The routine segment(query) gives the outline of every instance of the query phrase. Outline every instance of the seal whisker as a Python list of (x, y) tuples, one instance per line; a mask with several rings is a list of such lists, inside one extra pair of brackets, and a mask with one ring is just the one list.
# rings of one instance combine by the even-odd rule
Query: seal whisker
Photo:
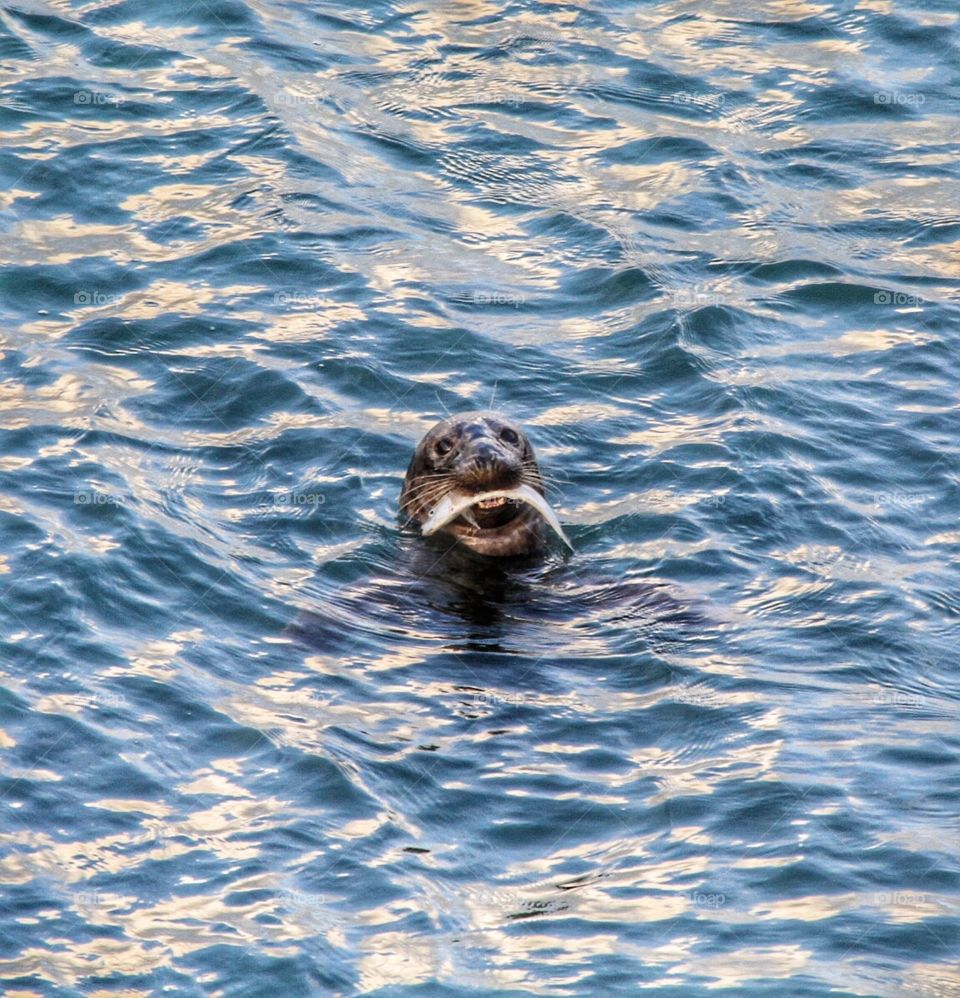
[(524, 461), (524, 465), (529, 467), (546, 479), (547, 478), (552, 481), (569, 481), (569, 477), (562, 475), (555, 470), (551, 472), (549, 476), (545, 476), (535, 461), (528, 461)]
[(529, 484), (533, 486), (547, 487), (554, 488), (556, 483), (546, 478), (538, 471), (529, 469), (524, 469), (522, 473), (523, 479)]
[(449, 484), (449, 476), (442, 476), (439, 480), (419, 481), (412, 487), (406, 490), (407, 493), (421, 492), (432, 488), (443, 487)]
[(530, 484), (534, 486), (545, 484), (545, 480), (540, 470), (536, 465), (529, 462), (524, 462), (521, 471), (521, 476)]
[(547, 476), (534, 464), (530, 465), (525, 463), (523, 471), (524, 481), (528, 484), (535, 488), (539, 487), (545, 492), (560, 493), (560, 487), (553, 475)]
[(524, 469), (521, 474), (521, 478), (525, 483), (535, 487), (538, 486), (543, 486), (545, 483), (541, 475), (528, 469)]
[(409, 498), (402, 504), (402, 508), (409, 509), (416, 507), (428, 511), (442, 501), (445, 496), (450, 493), (445, 493), (439, 494), (433, 494), (425, 496), (414, 496)]
[(442, 483), (430, 483), (411, 490), (403, 496), (401, 507), (405, 509), (415, 505), (426, 507), (432, 507), (452, 491), (452, 487), (447, 486)]
[(409, 505), (414, 502), (432, 504), (453, 490), (442, 483), (433, 483), (433, 484), (420, 487), (407, 493), (404, 498), (404, 505)]
[(442, 476), (438, 476), (439, 480), (431, 481), (425, 481), (418, 479), (414, 485), (409, 487), (405, 491), (408, 493), (415, 493), (424, 491), (430, 489), (446, 487), (453, 488), (449, 475)]

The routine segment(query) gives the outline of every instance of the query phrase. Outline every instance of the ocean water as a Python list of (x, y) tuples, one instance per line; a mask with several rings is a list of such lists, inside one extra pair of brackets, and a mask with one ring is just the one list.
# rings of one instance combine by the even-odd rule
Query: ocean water
[[(960, 13), (954, 0), (365, 3), (258, 0), (19, 0), (0, 11), (0, 987), (5, 996), (426, 996), (537, 995), (960, 996), (960, 684), (958, 678), (960, 458)], [(397, 528), (396, 499), (416, 439), (445, 413), (494, 405), (528, 429), (574, 549), (519, 566), (426, 557), (422, 540)]]

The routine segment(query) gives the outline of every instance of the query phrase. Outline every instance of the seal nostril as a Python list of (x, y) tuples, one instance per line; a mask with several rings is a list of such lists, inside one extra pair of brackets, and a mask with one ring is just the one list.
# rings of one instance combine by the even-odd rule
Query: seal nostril
[(481, 467), (486, 467), (492, 465), (500, 460), (500, 456), (496, 450), (488, 444), (479, 444), (474, 451), (474, 459), (477, 465)]

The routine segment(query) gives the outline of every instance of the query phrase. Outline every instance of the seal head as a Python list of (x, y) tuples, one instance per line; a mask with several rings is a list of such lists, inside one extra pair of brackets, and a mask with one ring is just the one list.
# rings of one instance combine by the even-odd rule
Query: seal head
[(500, 413), (477, 412), (454, 415), (436, 425), (420, 441), (408, 468), (400, 499), (400, 510), (407, 519), (419, 524), (425, 537), (443, 530), (477, 553), (494, 556), (527, 555), (540, 548), (545, 521), (569, 544), (552, 509), (544, 497), (544, 484), (532, 446), (523, 431)]

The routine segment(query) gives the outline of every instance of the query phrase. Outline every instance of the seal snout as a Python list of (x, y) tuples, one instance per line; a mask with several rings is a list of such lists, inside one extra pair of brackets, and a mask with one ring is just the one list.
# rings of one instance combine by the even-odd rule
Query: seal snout
[(522, 473), (522, 463), (518, 457), (507, 453), (493, 441), (485, 440), (473, 445), (456, 476), (460, 485), (472, 492), (488, 491), (494, 488), (510, 489), (518, 484)]

